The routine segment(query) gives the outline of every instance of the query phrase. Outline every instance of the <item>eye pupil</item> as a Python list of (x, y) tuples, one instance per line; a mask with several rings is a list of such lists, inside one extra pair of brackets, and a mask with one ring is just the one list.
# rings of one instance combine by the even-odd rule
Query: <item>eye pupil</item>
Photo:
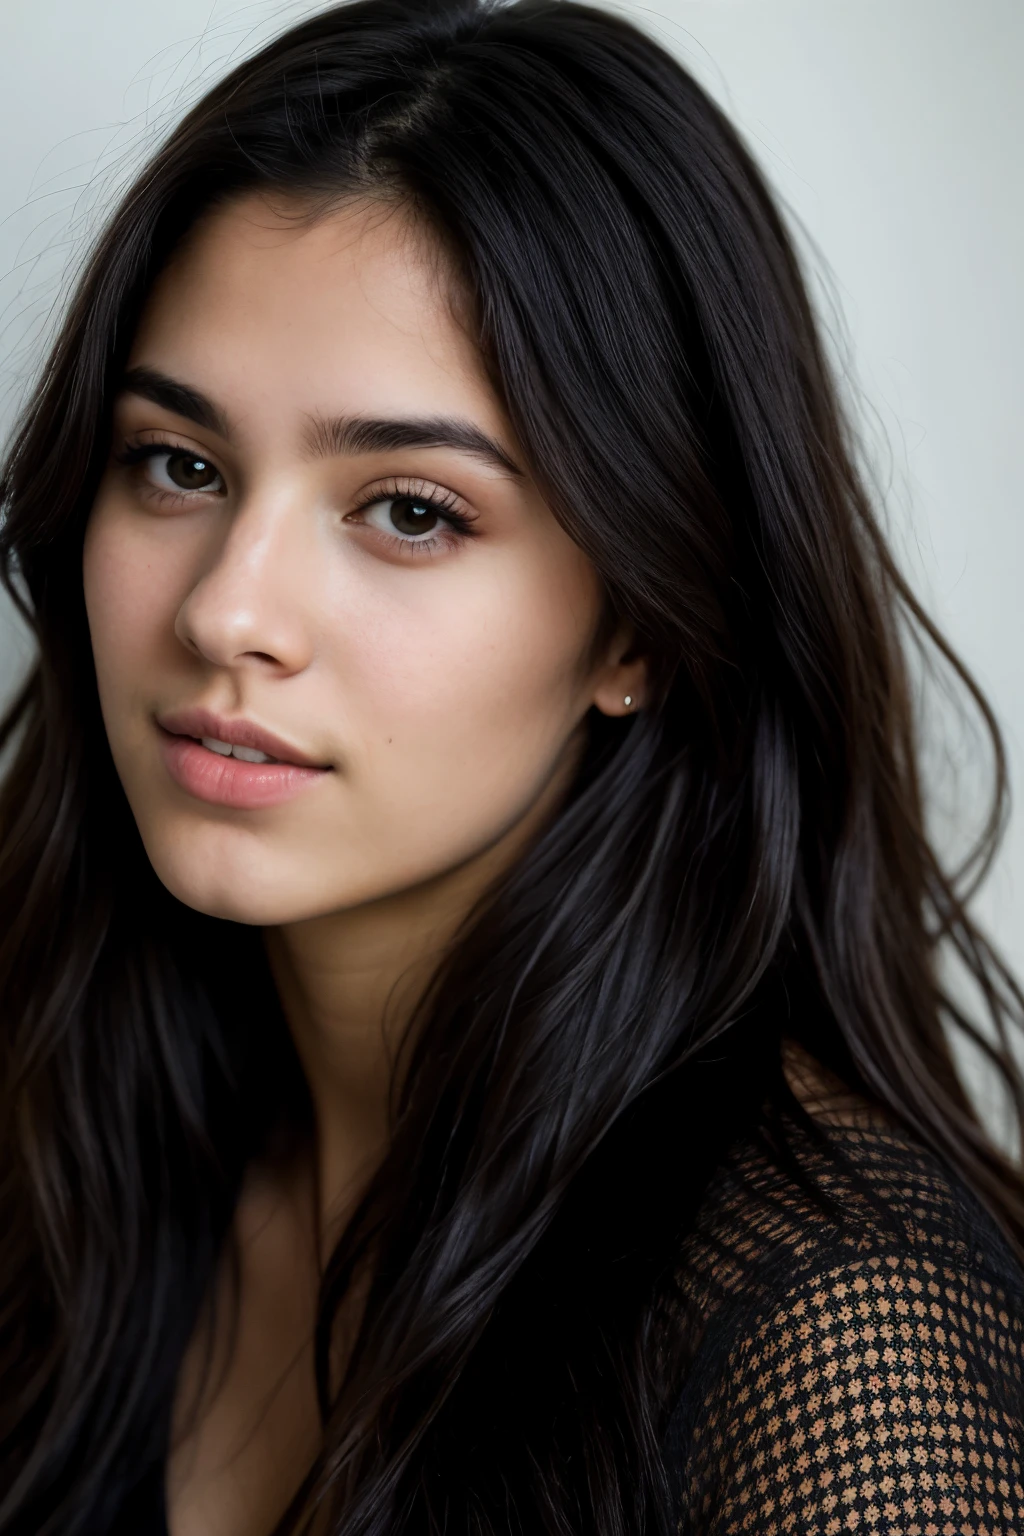
[(193, 490), (205, 488), (216, 478), (217, 472), (208, 462), (199, 457), (188, 454), (178, 454), (170, 457), (167, 462), (167, 473), (174, 483), (183, 489)]
[(395, 528), (403, 534), (412, 535), (431, 531), (438, 523), (438, 514), (433, 507), (410, 496), (394, 496), (391, 500), (390, 520)]

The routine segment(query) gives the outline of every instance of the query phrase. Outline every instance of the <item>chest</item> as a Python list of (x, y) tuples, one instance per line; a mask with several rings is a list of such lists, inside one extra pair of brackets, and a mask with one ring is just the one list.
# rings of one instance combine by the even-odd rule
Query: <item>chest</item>
[(238, 1215), (233, 1251), (226, 1253), (207, 1315), (201, 1319), (184, 1360), (177, 1387), (171, 1448), (166, 1470), (165, 1493), (170, 1536), (268, 1536), (290, 1503), (320, 1449), (321, 1429), (315, 1389), (313, 1341), (320, 1270), (309, 1231), (292, 1205), (264, 1189), (249, 1193)]

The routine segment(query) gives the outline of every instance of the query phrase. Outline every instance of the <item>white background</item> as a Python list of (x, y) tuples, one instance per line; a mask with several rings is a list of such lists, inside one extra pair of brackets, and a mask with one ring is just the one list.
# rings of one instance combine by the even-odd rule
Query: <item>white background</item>
[[(650, 7), (628, 2), (615, 7), (645, 23), (708, 85), (738, 123), (776, 188), (827, 263), (847, 334), (848, 381), (882, 485), (894, 542), (915, 586), (988, 692), (1006, 733), (1017, 800), (1024, 798), (1024, 532), (1021, 433), (1024, 357), (1024, 2), (1009, 0), (663, 0)], [(63, 283), (118, 186), (186, 105), (230, 63), (292, 20), (322, 7), (305, 3), (238, 5), (226, 0), (0, 0), (0, 428), (5, 430), (29, 380)], [(1024, 815), (1015, 815), (1002, 857), (977, 908), (1020, 971), (1024, 966)], [(944, 845), (959, 848), (980, 807), (978, 780), (967, 773), (958, 814), (936, 821)], [(7, 692), (24, 663), (25, 645), (4, 610), (0, 614), (0, 690)], [(963, 732), (953, 728), (954, 758), (967, 762)]]

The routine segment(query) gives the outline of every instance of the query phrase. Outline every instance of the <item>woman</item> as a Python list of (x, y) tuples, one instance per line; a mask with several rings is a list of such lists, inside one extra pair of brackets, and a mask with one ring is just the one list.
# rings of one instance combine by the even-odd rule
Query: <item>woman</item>
[[(987, 1138), (960, 1084), (944, 1031), (951, 1022), (981, 1043), (1022, 1105), (1009, 1040), (1024, 999), (974, 926), (925, 835), (904, 644), (930, 644), (988, 709), (900, 580), (862, 490), (792, 250), (765, 186), (730, 126), (678, 64), (622, 18), (564, 0), (357, 0), (300, 24), (209, 91), (131, 187), (86, 268), (4, 474), (6, 580), (37, 632), (41, 658), (3, 731), (13, 755), (2, 798), (2, 1533), (316, 1534), (1020, 1531), (1022, 1176)], [(948, 992), (940, 959), (951, 947), (976, 980), (983, 1016), (973, 1022)], [(1002, 803), (998, 803), (972, 874), (992, 852)]]

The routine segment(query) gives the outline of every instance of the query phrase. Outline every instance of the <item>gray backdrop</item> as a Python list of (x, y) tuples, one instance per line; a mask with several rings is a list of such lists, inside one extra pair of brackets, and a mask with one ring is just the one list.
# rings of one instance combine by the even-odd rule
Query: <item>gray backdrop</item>
[[(1015, 0), (663, 0), (615, 7), (647, 23), (704, 81), (733, 115), (801, 228), (806, 250), (819, 249), (831, 270), (817, 287), (823, 314), (858, 413), (897, 547), (916, 588), (989, 692), (1006, 732), (1018, 800), (1024, 774), (1024, 624), (1020, 591), (1024, 570), (1021, 440), (1024, 240), (1024, 5)], [(0, 427), (6, 430), (30, 377), (73, 265), (126, 174), (188, 103), (231, 62), (283, 25), (321, 6), (303, 3), (238, 5), (229, 0), (0, 0)], [(931, 690), (930, 761), (936, 777), (936, 833), (952, 854), (962, 847), (981, 806), (972, 742), (939, 693)], [(1024, 817), (1015, 815), (1002, 857), (977, 908), (1019, 968), (1024, 968)], [(8, 690), (24, 664), (26, 645), (5, 609), (0, 617), (0, 689)]]

